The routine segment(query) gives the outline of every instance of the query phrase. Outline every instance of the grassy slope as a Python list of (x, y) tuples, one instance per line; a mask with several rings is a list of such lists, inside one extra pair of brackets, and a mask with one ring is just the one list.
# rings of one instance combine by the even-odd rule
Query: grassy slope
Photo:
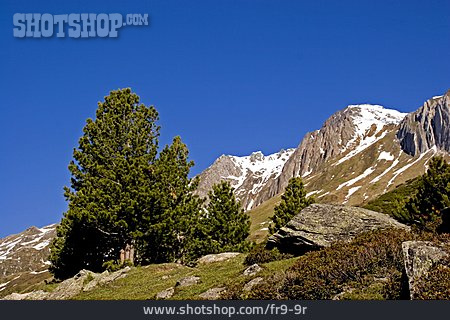
[(398, 186), (394, 189), (386, 193), (381, 195), (363, 206), (364, 208), (375, 211), (387, 214), (392, 215), (392, 208), (393, 210), (392, 202), (398, 199), (408, 200), (413, 194), (415, 194), (417, 189), (419, 180), (417, 177), (413, 179), (409, 180), (402, 184)]
[[(109, 300), (124, 299), (133, 300), (154, 299), (155, 295), (159, 292), (175, 285), (177, 281), (184, 277), (191, 276), (198, 276), (202, 279), (199, 284), (181, 288), (176, 288), (175, 293), (172, 299), (199, 299), (198, 295), (211, 288), (227, 286), (246, 281), (250, 281), (253, 277), (247, 277), (242, 275), (243, 270), (247, 267), (242, 264), (246, 256), (243, 254), (227, 261), (213, 263), (192, 268), (175, 264), (162, 264), (133, 268), (127, 277), (116, 281), (110, 284), (98, 287), (91, 291), (82, 293), (73, 298), (79, 300)], [(276, 271), (285, 270), (295, 262), (296, 258), (268, 263), (262, 265), (264, 269), (258, 276), (268, 276)]]
[(266, 201), (257, 207), (253, 209), (248, 212), (251, 222), (250, 235), (249, 239), (258, 243), (262, 242), (266, 237), (269, 231), (265, 229), (269, 226), (270, 217), (273, 216), (273, 210), (275, 206), (279, 203), (281, 199), (281, 195), (278, 195)]

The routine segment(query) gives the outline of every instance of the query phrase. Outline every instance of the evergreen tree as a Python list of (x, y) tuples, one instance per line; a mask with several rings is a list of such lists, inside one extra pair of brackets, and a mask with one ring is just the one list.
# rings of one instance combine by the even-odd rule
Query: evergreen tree
[(79, 142), (79, 147), (73, 151), (73, 160), (68, 167), (72, 175), (70, 188), (65, 186), (65, 196), (70, 205), (57, 230), (57, 236), (52, 245), (50, 260), (52, 264), (50, 269), (56, 278), (68, 278), (84, 267), (93, 271), (101, 271), (105, 262), (117, 258), (121, 249), (127, 244), (132, 243), (133, 234), (140, 222), (142, 215), (148, 208), (143, 205), (151, 202), (153, 183), (152, 175), (156, 158), (158, 145), (159, 128), (156, 124), (158, 113), (153, 106), (148, 107), (139, 103), (139, 97), (128, 88), (111, 92), (103, 102), (99, 102), (95, 120), (88, 119)]
[(190, 169), (194, 163), (188, 160), (188, 149), (179, 136), (175, 137), (171, 145), (164, 148), (155, 162), (153, 174), (154, 183), (150, 202), (147, 207), (152, 208), (144, 212), (142, 222), (135, 234), (141, 256), (141, 261), (145, 263), (153, 263), (182, 260), (188, 246), (188, 241), (192, 241), (192, 230), (196, 225), (201, 212), (202, 200), (193, 194), (198, 184), (197, 178), (192, 180), (188, 177)]
[(416, 194), (412, 196), (406, 205), (406, 208), (412, 216), (415, 222), (430, 230), (435, 231), (443, 221), (441, 220), (448, 221), (447, 217), (442, 217), (443, 209), (450, 207), (450, 165), (441, 157), (435, 157), (430, 161), (428, 170), (421, 178)]
[(245, 250), (250, 246), (246, 240), (249, 235), (250, 225), (249, 217), (241, 207), (240, 202), (236, 200), (233, 189), (229, 182), (223, 181), (212, 187), (212, 190), (208, 193), (209, 201), (206, 211), (200, 223), (204, 227), (198, 231), (200, 236), (198, 239), (203, 241), (203, 244), (198, 246), (206, 251), (202, 253), (209, 253), (229, 251), (240, 251)]
[(313, 197), (306, 197), (306, 191), (302, 180), (300, 177), (290, 178), (288, 185), (285, 190), (284, 194), (282, 195), (280, 204), (274, 208), (274, 216), (271, 217), (273, 223), (270, 227), (270, 233), (273, 233), (285, 225), (297, 214), (304, 208), (315, 202)]

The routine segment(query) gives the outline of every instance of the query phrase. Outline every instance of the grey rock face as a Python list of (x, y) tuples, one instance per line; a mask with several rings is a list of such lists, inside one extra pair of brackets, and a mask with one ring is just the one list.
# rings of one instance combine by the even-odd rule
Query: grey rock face
[(379, 136), (383, 131), (390, 130), (394, 130), (405, 115), (395, 110), (386, 109), (380, 106), (364, 105), (353, 105), (339, 111), (326, 120), (321, 129), (313, 132), (307, 133), (291, 157), (286, 163), (279, 178), (272, 182), (270, 186), (272, 193), (277, 194), (283, 192), (291, 178), (301, 176), (306, 176), (313, 174), (319, 170), (321, 166), (330, 160), (341, 156), (353, 149), (357, 148), (365, 138)]
[(402, 150), (411, 155), (415, 155), (426, 152), (434, 147), (438, 150), (450, 152), (450, 90), (443, 97), (436, 97), (426, 101), (424, 105), (416, 111), (409, 114), (401, 123), (397, 134)]
[(215, 287), (217, 288), (212, 288), (203, 293), (198, 296), (201, 298), (207, 300), (216, 300), (220, 299), (221, 295), (226, 291), (226, 288), (224, 287)]
[(409, 229), (409, 227), (400, 223), (384, 214), (360, 208), (340, 205), (312, 204), (303, 210), (298, 214), (284, 227), (270, 237), (267, 244), (269, 248), (278, 247), (280, 250), (297, 254), (302, 254), (307, 251), (329, 246), (336, 241), (347, 241), (364, 232), (379, 229), (394, 228)]
[(410, 298), (414, 299), (416, 291), (415, 290), (415, 283), (421, 276), (425, 275), (432, 266), (432, 265), (448, 255), (443, 248), (436, 245), (430, 242), (422, 241), (409, 241), (402, 243), (405, 269), (408, 280), (410, 294)]
[(262, 268), (257, 264), (253, 264), (244, 270), (243, 275), (247, 276), (251, 276), (255, 275), (261, 271), (262, 271)]
[(202, 257), (197, 260), (197, 263), (202, 264), (208, 264), (216, 262), (225, 261), (235, 257), (241, 253), (235, 252), (224, 252), (226, 253), (212, 254), (206, 255)]

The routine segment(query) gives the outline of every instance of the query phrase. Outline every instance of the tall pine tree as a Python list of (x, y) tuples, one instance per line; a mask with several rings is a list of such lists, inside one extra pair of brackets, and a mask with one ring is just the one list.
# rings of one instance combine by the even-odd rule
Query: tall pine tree
[(148, 107), (139, 103), (139, 97), (128, 88), (111, 92), (103, 102), (99, 102), (95, 120), (88, 119), (78, 146), (73, 152), (73, 160), (68, 167), (72, 175), (70, 188), (65, 186), (65, 196), (69, 203), (69, 207), (57, 229), (57, 236), (52, 245), (50, 260), (52, 264), (50, 269), (57, 278), (68, 278), (84, 267), (93, 271), (101, 271), (104, 262), (117, 258), (121, 248), (133, 242), (133, 233), (139, 224), (148, 204), (151, 200), (154, 181), (152, 177), (158, 146), (159, 127), (157, 126), (158, 114), (153, 106)]
[(203, 227), (200, 232), (204, 234), (205, 238), (203, 248), (210, 252), (203, 252), (205, 253), (231, 251), (242, 251), (248, 248), (249, 244), (246, 240), (249, 235), (250, 225), (249, 217), (241, 207), (240, 202), (236, 200), (233, 189), (229, 182), (223, 181), (212, 187), (212, 190), (208, 193), (209, 202), (206, 208), (206, 212), (203, 218), (200, 222)]
[[(443, 220), (447, 225), (449, 220), (447, 216), (443, 217), (443, 214), (448, 215), (449, 210), (443, 211), (450, 206), (450, 166), (443, 157), (438, 156), (431, 159), (427, 172), (422, 176), (415, 195), (410, 198), (406, 205), (406, 208), (411, 215), (416, 223), (424, 227), (433, 231), (438, 229)], [(448, 226), (444, 225), (442, 228), (447, 231)]]
[(300, 177), (290, 178), (288, 185), (285, 190), (284, 194), (282, 195), (280, 204), (274, 208), (274, 216), (271, 217), (273, 223), (270, 227), (270, 233), (273, 233), (285, 225), (297, 214), (304, 208), (315, 202), (313, 197), (306, 197), (306, 190), (303, 183), (302, 179)]
[(143, 214), (142, 221), (136, 233), (135, 233), (141, 261), (145, 263), (153, 263), (182, 260), (192, 238), (193, 230), (196, 226), (201, 212), (202, 200), (197, 196), (193, 194), (198, 184), (197, 179), (189, 179), (189, 172), (194, 163), (188, 160), (188, 149), (179, 136), (175, 137), (171, 145), (164, 148), (155, 162), (153, 173), (154, 182), (150, 203), (146, 206), (150, 209)]

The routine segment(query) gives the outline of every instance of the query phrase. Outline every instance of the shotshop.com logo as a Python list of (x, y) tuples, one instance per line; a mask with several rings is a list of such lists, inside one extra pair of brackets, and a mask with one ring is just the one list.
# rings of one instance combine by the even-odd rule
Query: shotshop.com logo
[(125, 20), (122, 14), (117, 13), (107, 14), (103, 13), (97, 14), (93, 13), (69, 14), (63, 14), (55, 15), (46, 13), (42, 14), (38, 13), (15, 13), (13, 16), (13, 22), (14, 26), (13, 33), (14, 37), (22, 38), (26, 37), (39, 38), (43, 37), (48, 38), (55, 35), (59, 38), (65, 37), (76, 38), (111, 37), (113, 38), (118, 37), (118, 29), (124, 26), (145, 26), (149, 25), (148, 14), (127, 14)]

